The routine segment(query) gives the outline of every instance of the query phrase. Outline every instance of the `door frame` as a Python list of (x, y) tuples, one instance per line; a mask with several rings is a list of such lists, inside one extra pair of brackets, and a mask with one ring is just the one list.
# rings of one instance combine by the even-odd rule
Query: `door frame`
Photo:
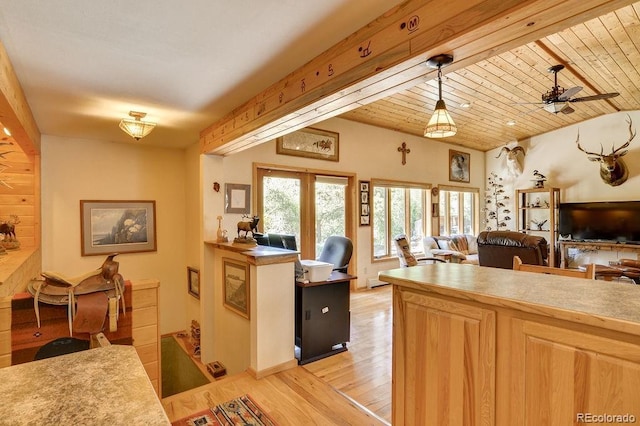
[[(259, 171), (267, 169), (284, 173), (299, 173), (306, 176), (313, 175), (320, 175), (347, 178), (346, 198), (345, 203), (346, 208), (345, 217), (345, 235), (353, 241), (353, 254), (348, 269), (349, 274), (356, 275), (353, 271), (357, 271), (357, 233), (358, 229), (356, 217), (357, 209), (357, 199), (356, 195), (357, 177), (355, 173), (341, 171), (298, 167), (277, 164), (253, 162), (252, 184), (256, 190), (252, 191), (253, 205), (257, 207), (262, 193), (259, 189), (259, 177), (263, 174)], [(311, 208), (301, 207), (301, 233), (305, 233), (304, 243), (301, 235), (302, 246), (299, 251), (305, 254), (315, 252), (315, 226), (303, 226), (309, 223), (314, 216), (315, 203), (311, 203)], [(314, 179), (302, 178), (301, 192), (302, 196), (313, 194), (314, 184)], [(357, 287), (356, 281), (352, 279), (351, 284), (352, 290)], [(263, 214), (260, 210), (257, 214)]]

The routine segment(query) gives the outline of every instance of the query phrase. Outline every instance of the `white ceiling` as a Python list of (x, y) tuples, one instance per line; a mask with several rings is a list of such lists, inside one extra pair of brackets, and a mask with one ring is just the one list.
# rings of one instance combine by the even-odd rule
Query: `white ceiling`
[(135, 143), (117, 127), (120, 120), (131, 110), (148, 112), (147, 120), (159, 123), (149, 136), (136, 143), (169, 147), (185, 147), (197, 142), (199, 132), (256, 94), (378, 17), (397, 4), (400, 0), (199, 0), (176, 1), (168, 0), (0, 0), (0, 41), (4, 44), (42, 134)]

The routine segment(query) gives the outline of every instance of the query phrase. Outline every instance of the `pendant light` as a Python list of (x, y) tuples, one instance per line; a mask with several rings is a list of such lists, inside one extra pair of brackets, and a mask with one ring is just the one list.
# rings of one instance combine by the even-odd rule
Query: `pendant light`
[(438, 100), (436, 104), (435, 110), (424, 131), (424, 136), (431, 138), (441, 138), (453, 136), (457, 133), (457, 128), (452, 118), (448, 112), (444, 101), (442, 98), (442, 77), (441, 68), (453, 62), (453, 55), (441, 54), (433, 57), (427, 60), (427, 66), (438, 69)]

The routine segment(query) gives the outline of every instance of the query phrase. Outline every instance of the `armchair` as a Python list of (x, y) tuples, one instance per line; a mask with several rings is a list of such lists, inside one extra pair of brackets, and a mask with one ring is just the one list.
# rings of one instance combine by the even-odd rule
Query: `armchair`
[(485, 266), (496, 267), (506, 269), (513, 269), (513, 256), (518, 256), (522, 261), (522, 263), (534, 265), (546, 265), (547, 254), (548, 252), (546, 240), (542, 237), (538, 236), (534, 236), (514, 231), (484, 231), (479, 234), (477, 241), (478, 245), (479, 266)]
[(411, 252), (409, 243), (408, 243), (406, 235), (402, 234), (394, 237), (394, 242), (396, 246), (396, 252), (397, 252), (401, 267), (408, 267), (415, 266), (420, 264), (435, 263), (439, 262), (441, 263), (445, 263), (444, 260), (433, 257), (426, 257), (416, 258)]

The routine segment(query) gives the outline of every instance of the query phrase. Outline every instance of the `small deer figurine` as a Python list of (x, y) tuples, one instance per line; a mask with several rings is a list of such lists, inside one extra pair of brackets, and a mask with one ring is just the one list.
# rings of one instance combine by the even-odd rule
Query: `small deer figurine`
[(601, 152), (597, 153), (586, 151), (580, 146), (579, 139), (579, 132), (576, 141), (578, 149), (587, 154), (590, 161), (596, 161), (600, 163), (600, 176), (603, 182), (611, 186), (619, 186), (627, 180), (629, 172), (625, 163), (621, 157), (628, 153), (627, 148), (636, 135), (636, 132), (632, 130), (632, 121), (628, 115), (629, 140), (618, 148), (615, 148), (612, 144), (612, 152), (606, 156), (603, 152), (603, 148), (601, 143)]

